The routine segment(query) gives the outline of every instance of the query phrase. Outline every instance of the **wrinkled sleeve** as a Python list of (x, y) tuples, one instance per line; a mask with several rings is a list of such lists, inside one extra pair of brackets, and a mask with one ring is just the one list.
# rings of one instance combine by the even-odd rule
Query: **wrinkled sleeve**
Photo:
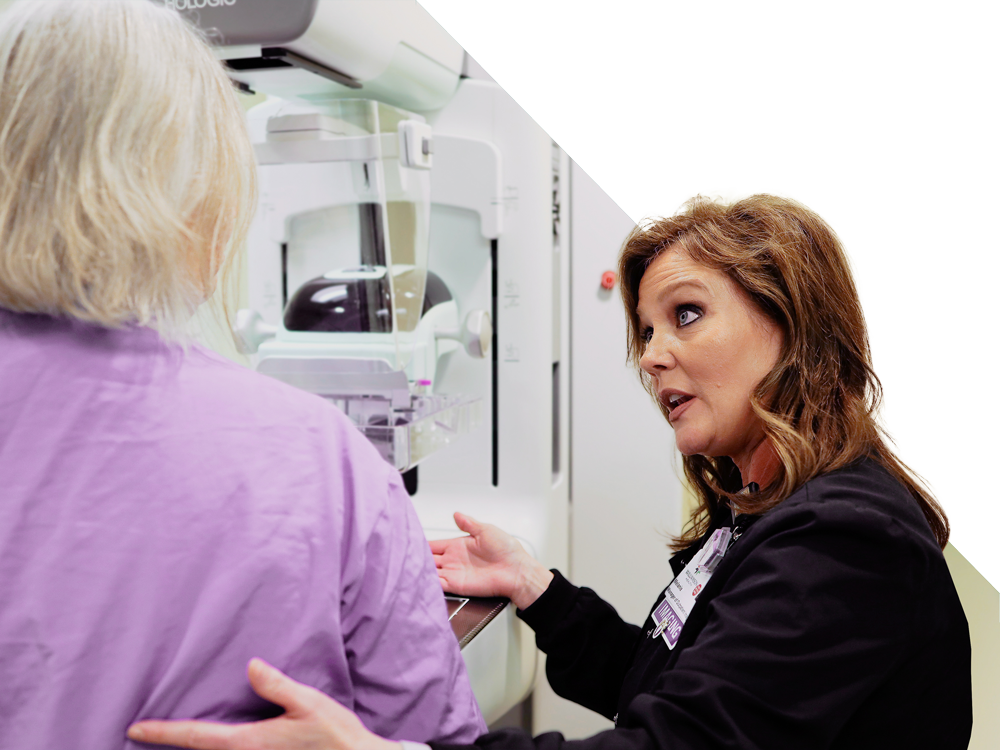
[(468, 743), (487, 730), (471, 689), (458, 643), (448, 621), (443, 594), (426, 538), (398, 473), (383, 464), (365, 468), (367, 474), (384, 472), (385, 482), (372, 482), (372, 476), (364, 477), (371, 491), (346, 511), (350, 537), (344, 547), (344, 576), (341, 606), (346, 649), (354, 690), (354, 709), (366, 726), (382, 737), (419, 742), (431, 740)]
[[(653, 689), (636, 697), (619, 718), (620, 727), (583, 740), (567, 741), (554, 732), (533, 738), (522, 732), (491, 733), (476, 741), (478, 748), (502, 750), (650, 750), (722, 750), (729, 747), (747, 750), (819, 750), (830, 747), (858, 707), (900, 663), (911, 635), (920, 591), (914, 579), (923, 566), (912, 548), (898, 538), (835, 513), (822, 521), (806, 512), (776, 527), (739, 564), (703, 613), (706, 623), (694, 642), (681, 652), (673, 667), (662, 672)], [(435, 750), (448, 750), (446, 745), (434, 744)]]
[(640, 628), (624, 622), (612, 606), (600, 598), (592, 589), (575, 587), (556, 570), (555, 577), (547, 590), (528, 608), (518, 611), (518, 615), (535, 631), (537, 647), (547, 654), (546, 673), (549, 682), (556, 694), (612, 719), (616, 713), (618, 698), (634, 647), (640, 635)]

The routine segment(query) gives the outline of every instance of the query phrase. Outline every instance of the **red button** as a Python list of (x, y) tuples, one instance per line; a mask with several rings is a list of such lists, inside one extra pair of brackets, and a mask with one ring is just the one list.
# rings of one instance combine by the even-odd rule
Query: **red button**
[(613, 288), (616, 282), (616, 272), (608, 270), (602, 274), (601, 283), (602, 288), (609, 290)]

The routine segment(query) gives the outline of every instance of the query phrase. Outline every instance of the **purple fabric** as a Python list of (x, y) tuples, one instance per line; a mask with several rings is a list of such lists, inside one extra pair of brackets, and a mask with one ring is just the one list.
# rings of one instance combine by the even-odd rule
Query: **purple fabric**
[(369, 728), (391, 739), (469, 742), (485, 730), (447, 614), (429, 548), (400, 478), (338, 410), (321, 399), (244, 369), (201, 347), (168, 347), (149, 329), (108, 330), (81, 323), (0, 311), (0, 747), (21, 750), (106, 750), (138, 746), (124, 739), (127, 724), (142, 718), (197, 718), (240, 722), (280, 712), (251, 693), (244, 673), (248, 659), (258, 656), (353, 708)]

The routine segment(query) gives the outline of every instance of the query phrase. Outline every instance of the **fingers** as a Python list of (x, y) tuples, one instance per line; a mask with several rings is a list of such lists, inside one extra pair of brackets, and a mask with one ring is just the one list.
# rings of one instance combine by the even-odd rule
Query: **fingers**
[[(482, 532), (483, 525), (471, 517), (456, 511), (454, 515), (454, 519), (459, 529), (474, 536)], [(457, 538), (429, 540), (429, 545), (433, 554), (438, 555), (445, 554), (454, 543), (467, 539), (467, 537), (455, 537)]]
[(249, 661), (247, 671), (248, 679), (252, 688), (261, 698), (281, 706), (289, 713), (293, 713), (305, 710), (309, 707), (312, 689), (293, 680), (261, 659), (254, 658)]
[(289, 718), (300, 719), (319, 714), (349, 724), (357, 720), (355, 714), (334, 699), (312, 687), (299, 683), (259, 658), (252, 658), (248, 665), (248, 678), (253, 689), (261, 697), (286, 709), (286, 714)]
[(127, 736), (132, 740), (145, 743), (177, 746), (199, 750), (232, 750), (235, 746), (235, 733), (239, 730), (237, 726), (198, 721), (161, 721), (149, 720), (133, 724), (127, 731)]
[(454, 519), (458, 528), (474, 536), (478, 535), (482, 530), (482, 524), (469, 516), (466, 515), (459, 512), (454, 513)]
[(454, 541), (454, 539), (444, 539), (442, 540), (433, 540), (429, 542), (429, 544), (432, 554), (437, 555), (445, 554), (450, 543)]

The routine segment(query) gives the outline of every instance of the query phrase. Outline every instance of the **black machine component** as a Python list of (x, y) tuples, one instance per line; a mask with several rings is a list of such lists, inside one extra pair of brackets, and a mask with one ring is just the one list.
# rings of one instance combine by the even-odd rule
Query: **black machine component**
[(325, 276), (313, 279), (301, 286), (292, 297), (285, 311), (283, 323), (288, 331), (334, 332), (370, 332), (383, 333), (392, 331), (391, 300), (388, 275), (385, 267), (362, 266), (356, 269), (348, 269), (352, 277), (329, 278)]
[[(291, 331), (338, 332), (388, 332), (392, 331), (391, 300), (388, 274), (385, 264), (385, 245), (381, 205), (377, 203), (363, 203), (358, 205), (360, 234), (360, 266), (353, 269), (346, 269), (337, 277), (324, 276), (312, 279), (300, 287), (286, 304), (284, 316), (285, 329)], [(283, 245), (283, 279), (287, 279), (287, 248)]]
[(424, 301), (421, 313), (421, 317), (425, 314), (434, 306), (453, 299), (449, 289), (440, 277), (433, 272), (427, 271), (425, 284)]
[(362, 84), (352, 77), (342, 72), (325, 66), (291, 51), (280, 47), (266, 47), (261, 50), (261, 56), (257, 58), (239, 58), (227, 60), (226, 63), (232, 71), (252, 71), (279, 68), (300, 68), (352, 89), (362, 89)]
[(414, 466), (409, 470), (402, 472), (402, 476), (405, 488), (411, 497), (417, 493), (418, 487), (418, 466)]
[[(383, 333), (392, 331), (390, 295), (388, 273), (384, 266), (365, 266), (347, 270), (333, 277), (323, 276), (311, 280), (297, 290), (287, 305), (284, 316), (284, 327), (290, 331), (340, 332), (370, 332)], [(428, 270), (422, 315), (434, 306), (452, 299), (452, 295), (440, 277)]]

